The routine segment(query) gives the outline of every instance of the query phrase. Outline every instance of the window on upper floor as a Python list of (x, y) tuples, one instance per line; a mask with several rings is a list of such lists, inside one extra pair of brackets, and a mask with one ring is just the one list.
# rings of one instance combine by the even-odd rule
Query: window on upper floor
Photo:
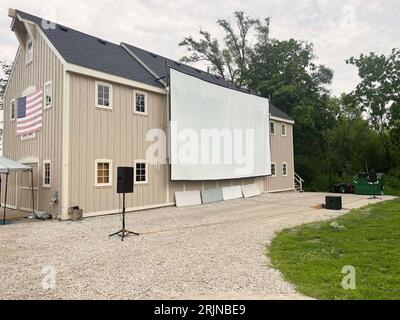
[(270, 131), (271, 135), (274, 135), (275, 133), (275, 123), (271, 121), (270, 124)]
[(283, 124), (281, 126), (281, 132), (282, 136), (286, 136), (286, 126), (287, 125)]
[(10, 121), (11, 121), (15, 120), (16, 116), (16, 108), (15, 99), (14, 99), (10, 101)]
[(142, 92), (135, 91), (134, 94), (134, 112), (139, 114), (143, 114), (146, 115), (147, 113), (147, 94)]
[(30, 39), (28, 39), (26, 45), (26, 62), (27, 64), (31, 62), (33, 59), (33, 41)]
[(98, 108), (111, 109), (112, 109), (112, 85), (105, 83), (100, 82), (96, 82), (96, 105)]
[(44, 84), (44, 109), (50, 108), (52, 105), (53, 99), (52, 86), (52, 82), (50, 81)]

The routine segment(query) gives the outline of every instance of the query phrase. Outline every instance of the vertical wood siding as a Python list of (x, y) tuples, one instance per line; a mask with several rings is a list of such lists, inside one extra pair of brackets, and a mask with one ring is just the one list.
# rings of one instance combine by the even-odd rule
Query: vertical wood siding
[[(265, 191), (276, 191), (283, 190), (294, 189), (294, 166), (293, 143), (293, 126), (289, 124), (286, 124), (286, 136), (281, 136), (281, 128), (282, 122), (275, 121), (275, 135), (270, 135), (271, 147), (271, 161), (276, 163), (276, 177), (264, 177), (265, 185)], [(287, 175), (286, 177), (282, 175), (282, 165), (283, 161), (287, 163)]]
[[(61, 146), (63, 87), (63, 67), (61, 63), (46, 43), (44, 39), (35, 30), (36, 42), (34, 46), (33, 60), (30, 64), (26, 65), (25, 60), (25, 49), (20, 47), (19, 52), (16, 58), (14, 69), (10, 77), (7, 91), (4, 100), (4, 156), (16, 160), (20, 160), (24, 158), (38, 158), (39, 192), (39, 210), (43, 211), (48, 209), (51, 196), (54, 191), (61, 192)], [(42, 89), (45, 82), (52, 81), (53, 93), (53, 104), (51, 108), (43, 111), (43, 126), (42, 130), (36, 133), (36, 138), (31, 140), (21, 141), (21, 138), (16, 136), (16, 120), (10, 122), (10, 100), (20, 98), (23, 91), (32, 85)], [(51, 167), (52, 179), (50, 188), (43, 188), (42, 184), (43, 178), (43, 160), (51, 159)], [(12, 205), (16, 205), (16, 191), (20, 187), (16, 183), (15, 173), (10, 174), (8, 202)], [(60, 209), (57, 203), (54, 209), (57, 214)], [(4, 187), (4, 178), (1, 186)]]
[[(76, 74), (71, 74), (70, 99), (70, 139), (69, 206), (79, 205), (87, 216), (96, 212), (105, 213), (111, 212), (120, 208), (120, 199), (116, 192), (116, 178), (118, 166), (133, 166), (135, 160), (146, 159), (146, 152), (151, 143), (146, 141), (146, 135), (149, 129), (158, 128), (167, 131), (167, 99), (165, 95), (147, 92), (148, 100), (148, 112), (147, 116), (135, 114), (133, 100), (134, 88), (112, 83), (113, 98), (112, 110), (107, 110), (96, 108), (95, 88), (96, 84), (96, 79)], [(170, 167), (162, 164), (158, 169), (153, 165), (149, 164), (148, 184), (135, 186), (134, 194), (128, 194), (126, 206), (131, 209), (163, 205), (174, 202), (175, 191), (190, 190), (197, 190), (221, 187), (256, 183), (262, 192), (293, 188), (293, 161), (292, 126), (287, 124), (287, 137), (282, 137), (278, 134), (271, 137), (272, 160), (277, 163), (277, 178), (262, 177), (232, 180), (208, 181), (170, 181)], [(102, 187), (95, 187), (95, 159), (107, 159), (112, 160), (112, 186)], [(279, 171), (284, 160), (288, 165), (288, 177), (282, 177)]]
[[(87, 213), (112, 210), (120, 208), (119, 197), (116, 193), (117, 166), (133, 166), (135, 160), (146, 159), (147, 148), (153, 143), (146, 141), (146, 134), (151, 129), (158, 128), (166, 131), (166, 95), (147, 92), (148, 116), (134, 114), (134, 88), (111, 83), (112, 87), (113, 106), (112, 110), (96, 108), (95, 91), (96, 80), (82, 75), (71, 74), (70, 101), (70, 194), (69, 198), (70, 206), (79, 205)], [(149, 164), (148, 184), (135, 185), (134, 193), (126, 196), (126, 207), (131, 208), (160, 205), (167, 203), (167, 169), (165, 165), (156, 166)], [(112, 187), (95, 187), (95, 159), (112, 159)]]

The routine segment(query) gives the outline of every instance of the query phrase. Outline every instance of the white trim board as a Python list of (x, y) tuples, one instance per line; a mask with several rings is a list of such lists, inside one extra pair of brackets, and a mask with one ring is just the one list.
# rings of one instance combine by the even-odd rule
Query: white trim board
[[(164, 203), (162, 204), (150, 205), (144, 206), (140, 206), (136, 207), (126, 208), (127, 213), (152, 209), (160, 208), (164, 207), (173, 206), (176, 204), (174, 203)], [(93, 217), (106, 215), (117, 214), (118, 214), (122, 211), (119, 209), (111, 209), (113, 210), (99, 211), (84, 213), (82, 217), (87, 218)], [(69, 218), (65, 219), (61, 219), (64, 220), (69, 220)]]
[(63, 119), (62, 124), (62, 152), (61, 159), (62, 163), (61, 172), (61, 190), (60, 199), (61, 209), (60, 211), (61, 219), (68, 219), (69, 195), (69, 147), (70, 117), (69, 103), (70, 97), (70, 75), (64, 70), (63, 79), (63, 96), (62, 115)]
[[(12, 205), (8, 203), (7, 204), (7, 208), (15, 210), (17, 210), (17, 209), (16, 205)], [(1, 204), (0, 204), (2, 208), (3, 211), (4, 208), (4, 204), (2, 201)]]
[(290, 191), (295, 191), (295, 188), (290, 188), (288, 189), (272, 190), (268, 190), (262, 193), (276, 193)]
[(290, 120), (274, 116), (270, 115), (270, 119), (273, 120), (286, 123), (290, 124), (294, 124), (296, 123), (292, 120)]
[(132, 80), (118, 76), (99, 71), (76, 65), (70, 64), (65, 65), (65, 70), (69, 72), (86, 75), (87, 76), (115, 83), (122, 84), (127, 86), (158, 93), (166, 94), (166, 90), (162, 88), (159, 88), (155, 86), (148, 85), (138, 81)]

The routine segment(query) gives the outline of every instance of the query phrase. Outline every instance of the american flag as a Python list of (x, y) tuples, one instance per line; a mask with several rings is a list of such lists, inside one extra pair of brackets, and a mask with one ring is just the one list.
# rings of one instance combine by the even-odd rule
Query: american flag
[(42, 89), (40, 89), (24, 97), (19, 98), (17, 102), (18, 111), (17, 114), (17, 135), (24, 135), (32, 133), (41, 130), (42, 126), (42, 107), (43, 93)]

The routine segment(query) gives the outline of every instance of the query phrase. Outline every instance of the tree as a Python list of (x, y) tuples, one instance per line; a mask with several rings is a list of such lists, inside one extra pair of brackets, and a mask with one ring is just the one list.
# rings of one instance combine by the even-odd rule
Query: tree
[(208, 62), (211, 66), (211, 71), (217, 73), (226, 80), (238, 86), (243, 86), (243, 75), (248, 65), (250, 54), (253, 48), (249, 43), (249, 37), (251, 32), (255, 32), (257, 41), (261, 43), (266, 43), (269, 39), (269, 25), (270, 21), (267, 17), (263, 22), (259, 19), (254, 19), (247, 16), (241, 11), (235, 11), (234, 13), (236, 28), (232, 27), (231, 23), (224, 19), (218, 19), (217, 24), (223, 31), (224, 35), (224, 46), (220, 45), (219, 41), (208, 32), (200, 29), (200, 40), (196, 40), (191, 36), (184, 37), (183, 41), (179, 42), (179, 46), (185, 46), (190, 54), (181, 58), (181, 62), (192, 63), (203, 61)]
[[(233, 27), (224, 19), (217, 20), (224, 33), (224, 45), (222, 49), (217, 39), (207, 32), (199, 31), (202, 37), (198, 42), (190, 36), (185, 38), (179, 45), (186, 46), (191, 55), (181, 58), (185, 62), (191, 62), (206, 61), (212, 64), (212, 70), (237, 85), (244, 86), (265, 97), (269, 97), (275, 105), (290, 115), (294, 117), (296, 123), (294, 136), (296, 168), (300, 174), (312, 180), (330, 166), (328, 160), (324, 160), (326, 153), (326, 147), (323, 142), (327, 130), (333, 127), (338, 110), (338, 103), (333, 103), (329, 96), (326, 87), (332, 81), (333, 71), (325, 66), (315, 64), (315, 57), (312, 44), (292, 39), (284, 41), (269, 38), (270, 19), (259, 20), (248, 17), (241, 12), (235, 12), (235, 19), (239, 32), (235, 32)], [(250, 46), (249, 39), (252, 33), (256, 34), (254, 42)], [(315, 164), (310, 171), (309, 159)]]
[(284, 111), (291, 115), (294, 107), (298, 105), (302, 100), (307, 99), (313, 96), (316, 98), (328, 92), (324, 86), (331, 83), (333, 76), (333, 71), (322, 65), (317, 66), (314, 62), (315, 56), (313, 52), (313, 45), (309, 43), (292, 39), (283, 41), (272, 39), (266, 43), (258, 43), (252, 53), (250, 62), (246, 75), (246, 85), (266, 97), (270, 97), (272, 101)]
[(11, 72), (12, 66), (12, 64), (8, 63), (3, 60), (0, 62), (0, 63), (3, 74), (0, 78), (0, 110), (3, 110), (3, 97), (6, 86)]
[(369, 123), (379, 134), (382, 145), (386, 152), (387, 169), (392, 168), (392, 146), (395, 145), (399, 146), (397, 138), (400, 130), (399, 128), (398, 111), (400, 104), (400, 49), (392, 49), (391, 53), (387, 58), (384, 54), (378, 55), (372, 52), (368, 55), (361, 54), (359, 58), (352, 57), (345, 62), (354, 65), (358, 68), (358, 74), (361, 79), (355, 90), (351, 94), (355, 99), (361, 112), (366, 115)]

